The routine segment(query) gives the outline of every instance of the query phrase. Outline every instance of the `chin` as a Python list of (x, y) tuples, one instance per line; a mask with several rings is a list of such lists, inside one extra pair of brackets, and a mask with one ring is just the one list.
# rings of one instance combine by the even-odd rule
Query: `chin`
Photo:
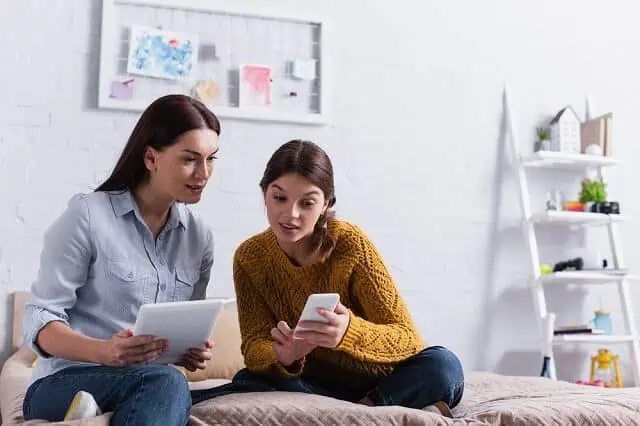
[(292, 243), (296, 243), (305, 238), (307, 236), (301, 231), (293, 233), (288, 232), (284, 232), (279, 229), (272, 227), (272, 229), (276, 235), (277, 239), (282, 242)]
[(196, 196), (192, 195), (183, 195), (176, 198), (176, 201), (186, 204), (193, 204), (197, 203), (201, 200), (201, 196), (200, 195)]

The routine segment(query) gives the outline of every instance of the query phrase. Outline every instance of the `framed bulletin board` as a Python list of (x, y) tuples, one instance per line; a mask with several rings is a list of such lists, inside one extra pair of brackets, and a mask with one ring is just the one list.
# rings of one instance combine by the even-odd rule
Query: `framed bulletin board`
[(317, 125), (326, 124), (329, 117), (328, 94), (330, 86), (329, 69), (329, 40), (326, 20), (320, 17), (294, 13), (277, 12), (269, 5), (248, 8), (233, 0), (103, 0), (98, 108), (142, 111), (155, 99), (165, 94), (176, 93), (188, 94), (201, 100), (220, 117)]

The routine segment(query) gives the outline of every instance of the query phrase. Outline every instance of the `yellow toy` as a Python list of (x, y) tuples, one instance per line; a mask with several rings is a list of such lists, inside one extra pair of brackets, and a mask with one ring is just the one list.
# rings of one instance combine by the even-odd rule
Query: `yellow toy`
[(544, 276), (545, 275), (551, 274), (553, 271), (553, 269), (551, 265), (547, 264), (542, 264), (540, 267), (540, 274)]
[(591, 357), (591, 365), (590, 380), (593, 382), (597, 380), (603, 381), (606, 387), (622, 388), (623, 387), (619, 364), (618, 356), (613, 354), (608, 349), (598, 349), (598, 354)]

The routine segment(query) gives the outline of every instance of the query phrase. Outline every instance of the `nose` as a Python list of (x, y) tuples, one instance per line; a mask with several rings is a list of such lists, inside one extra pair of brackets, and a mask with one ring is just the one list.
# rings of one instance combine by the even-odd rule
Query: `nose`
[(198, 179), (208, 180), (208, 179), (211, 175), (212, 171), (212, 167), (206, 160), (202, 160), (204, 161), (199, 162), (195, 170), (195, 177)]
[(296, 219), (299, 218), (300, 214), (300, 210), (297, 204), (298, 203), (293, 202), (291, 203), (290, 203), (287, 209), (287, 215), (288, 213), (291, 217)]

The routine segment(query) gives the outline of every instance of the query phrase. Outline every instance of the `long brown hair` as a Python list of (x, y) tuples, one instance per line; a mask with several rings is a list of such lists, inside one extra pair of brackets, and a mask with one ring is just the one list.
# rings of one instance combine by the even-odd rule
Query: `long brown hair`
[(318, 250), (322, 258), (326, 258), (331, 252), (335, 246), (335, 241), (328, 232), (327, 223), (335, 217), (335, 213), (332, 208), (336, 202), (332, 162), (324, 150), (312, 142), (304, 140), (291, 140), (277, 149), (271, 157), (266, 166), (260, 185), (264, 194), (269, 185), (283, 175), (291, 173), (298, 174), (320, 188), (329, 204), (326, 212), (321, 215), (315, 225), (309, 247), (310, 251)]
[(188, 131), (196, 129), (211, 129), (219, 135), (221, 130), (219, 120), (203, 103), (189, 96), (178, 94), (172, 94), (158, 98), (145, 109), (133, 130), (111, 174), (95, 191), (103, 191), (132, 190), (148, 179), (149, 174), (144, 162), (145, 147), (150, 146), (157, 150), (161, 150), (176, 143), (179, 136)]

